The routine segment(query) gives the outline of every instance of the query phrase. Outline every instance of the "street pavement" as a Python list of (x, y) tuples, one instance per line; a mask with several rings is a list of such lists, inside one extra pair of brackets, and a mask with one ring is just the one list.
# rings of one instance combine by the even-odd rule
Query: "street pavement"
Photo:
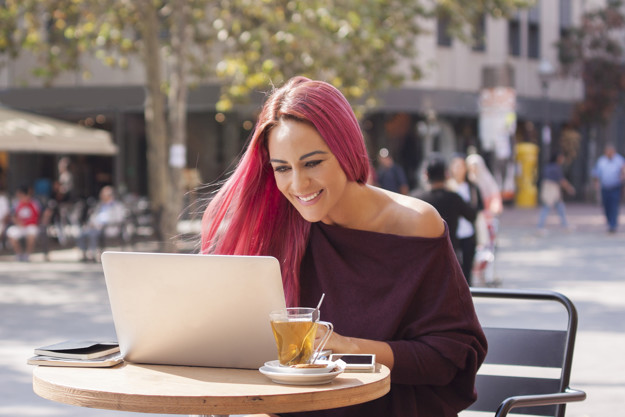
[[(622, 230), (613, 235), (607, 234), (600, 206), (569, 204), (567, 208), (570, 222), (575, 230), (565, 230), (559, 227), (554, 213), (547, 222), (547, 233), (543, 235), (536, 232), (538, 209), (506, 208), (501, 218), (496, 257), (496, 274), (503, 288), (533, 288), (554, 290), (564, 293), (575, 303), (579, 313), (579, 329), (575, 352), (571, 386), (588, 392), (588, 400), (567, 406), (567, 417), (623, 416), (623, 397), (625, 393), (625, 263), (625, 216), (621, 215)], [(8, 255), (0, 257), (0, 416), (51, 416), (68, 417), (135, 416), (139, 414), (82, 408), (55, 403), (39, 397), (32, 392), (32, 367), (25, 364), (34, 347), (73, 338), (88, 339), (115, 339), (115, 334), (100, 264), (79, 263), (80, 253), (75, 249), (52, 251), (49, 262), (44, 262), (42, 254), (34, 254), (30, 263), (17, 263)], [(144, 243), (133, 250), (153, 250), (149, 243)]]
[(555, 290), (568, 296), (576, 306), (579, 316), (578, 332), (574, 355), (571, 386), (586, 391), (588, 396), (586, 401), (568, 405), (566, 416), (572, 417), (625, 416), (623, 409), (625, 393), (625, 281), (625, 217), (622, 209), (620, 218), (621, 230), (615, 234), (608, 234), (601, 208), (596, 205), (569, 205), (567, 209), (568, 219), (575, 230), (569, 231), (561, 229), (556, 213), (552, 213), (547, 223), (547, 232), (544, 236), (537, 233), (538, 209), (519, 209), (507, 210), (502, 217), (496, 263), (497, 273), (503, 287), (516, 289), (529, 288)]

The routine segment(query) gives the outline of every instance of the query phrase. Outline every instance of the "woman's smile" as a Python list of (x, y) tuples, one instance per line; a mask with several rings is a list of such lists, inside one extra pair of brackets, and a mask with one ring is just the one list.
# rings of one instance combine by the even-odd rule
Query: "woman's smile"
[(314, 193), (306, 195), (303, 195), (297, 196), (298, 199), (304, 203), (310, 203), (318, 197), (323, 191), (324, 190), (321, 190)]

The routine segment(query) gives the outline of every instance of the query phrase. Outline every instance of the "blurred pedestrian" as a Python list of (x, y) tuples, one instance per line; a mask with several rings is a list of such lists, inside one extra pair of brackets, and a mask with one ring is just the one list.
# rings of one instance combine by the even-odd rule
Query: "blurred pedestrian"
[(69, 202), (73, 201), (74, 197), (74, 178), (70, 168), (71, 162), (68, 157), (62, 157), (57, 164), (58, 168), (58, 180), (57, 199), (61, 202)]
[[(429, 184), (429, 190), (417, 194), (416, 196), (432, 205), (446, 222), (448, 227), (452, 246), (457, 250), (459, 246), (458, 242), (457, 233), (459, 219), (463, 218), (471, 222), (475, 221), (477, 210), (473, 208), (463, 200), (461, 196), (455, 192), (448, 189), (447, 185), (448, 175), (446, 162), (442, 157), (435, 155), (428, 160), (426, 169), (426, 173)], [(470, 280), (466, 274), (465, 279)]]
[[(461, 196), (463, 200), (473, 208), (478, 214), (484, 207), (481, 195), (478, 187), (468, 179), (466, 162), (464, 155), (456, 155), (451, 159), (450, 166), (450, 189), (454, 191)], [(465, 276), (469, 285), (472, 285), (472, 274), (477, 245), (477, 240), (475, 226), (475, 222), (460, 216), (458, 223), (458, 228), (456, 233), (459, 247), (457, 253)]]
[(10, 219), (11, 209), (9, 199), (0, 183), (0, 249), (4, 248), (6, 234), (5, 234), (7, 225), (9, 224)]
[(608, 233), (616, 233), (618, 226), (619, 207), (622, 195), (622, 191), (625, 180), (625, 158), (616, 152), (616, 149), (613, 144), (607, 144), (604, 149), (604, 154), (598, 160), (593, 171), (593, 175), (595, 186), (600, 189), (603, 207), (608, 226)]
[(51, 213), (45, 215), (47, 223), (52, 223), (56, 230), (57, 238), (60, 244), (64, 245), (70, 240), (67, 231), (68, 226), (71, 225), (70, 216), (76, 198), (74, 178), (71, 168), (71, 160), (67, 157), (62, 157), (58, 162), (58, 176), (56, 181), (52, 185), (52, 195), (46, 206), (46, 211)]
[(113, 187), (109, 186), (104, 186), (99, 193), (99, 201), (94, 208), (89, 217), (88, 221), (85, 225), (78, 238), (78, 245), (81, 250), (83, 255), (82, 260), (88, 262), (94, 262), (98, 260), (99, 255), (98, 248), (102, 246), (102, 240), (109, 234), (119, 234), (125, 217), (125, 208), (122, 203), (116, 200)]
[(488, 168), (482, 156), (475, 152), (467, 156), (466, 161), (469, 180), (477, 185), (483, 200), (484, 209), (479, 212), (475, 222), (477, 248), (474, 263), (473, 277), (478, 279), (481, 285), (497, 285), (498, 281), (495, 275), (495, 260), (496, 242), (499, 224), (499, 217), (503, 210), (501, 191), (494, 177)]
[(480, 191), (483, 202), (484, 208), (478, 215), (476, 222), (476, 230), (478, 247), (482, 246), (486, 247), (493, 246), (493, 241), (497, 227), (498, 216), (502, 213), (503, 208), (501, 192), (494, 177), (488, 168), (483, 158), (478, 154), (469, 154), (466, 159), (468, 179), (476, 185)]
[(485, 210), (489, 212), (492, 215), (496, 216), (500, 215), (503, 209), (501, 193), (500, 189), (494, 177), (488, 168), (483, 158), (478, 154), (471, 154), (467, 156), (466, 161), (469, 180), (477, 185), (483, 198)]
[[(27, 262), (31, 253), (33, 252), (39, 232), (39, 219), (40, 209), (34, 200), (31, 199), (29, 186), (23, 185), (17, 189), (16, 196), (17, 201), (11, 217), (12, 225), (7, 228), (7, 236), (14, 250), (17, 260), (23, 262)], [(25, 239), (25, 245), (23, 248), (20, 240)]]
[(543, 169), (543, 176), (540, 187), (540, 199), (542, 204), (538, 224), (539, 233), (544, 233), (545, 229), (545, 221), (550, 211), (555, 208), (560, 218), (562, 227), (569, 229), (569, 225), (566, 216), (564, 203), (561, 191), (562, 189), (571, 195), (575, 195), (575, 189), (565, 178), (562, 168), (565, 158), (564, 154), (558, 153), (553, 155)]
[(380, 187), (393, 192), (397, 192), (401, 194), (407, 195), (409, 191), (409, 187), (407, 179), (402, 167), (396, 164), (389, 152), (387, 148), (382, 148), (378, 153), (378, 159), (377, 180)]

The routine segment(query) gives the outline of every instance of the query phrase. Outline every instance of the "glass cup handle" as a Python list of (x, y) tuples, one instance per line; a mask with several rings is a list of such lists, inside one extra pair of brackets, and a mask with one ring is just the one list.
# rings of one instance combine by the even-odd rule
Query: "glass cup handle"
[(315, 350), (310, 363), (315, 363), (319, 355), (324, 348), (329, 339), (333, 332), (333, 324), (329, 322), (323, 321), (317, 321), (318, 324), (326, 327), (326, 331), (319, 344)]

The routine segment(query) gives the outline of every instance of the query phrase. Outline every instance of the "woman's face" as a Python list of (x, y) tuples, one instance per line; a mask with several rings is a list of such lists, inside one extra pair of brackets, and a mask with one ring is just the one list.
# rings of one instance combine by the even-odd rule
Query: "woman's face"
[(277, 186), (281, 192), (307, 221), (311, 222), (324, 221), (329, 222), (328, 217), (343, 195), (348, 180), (337, 160), (315, 128), (308, 124), (286, 119), (280, 121), (270, 132), (268, 138), (268, 148), (269, 156)]
[(450, 164), (450, 170), (451, 174), (455, 181), (460, 183), (464, 182), (466, 178), (467, 170), (466, 164), (463, 158), (454, 158)]

